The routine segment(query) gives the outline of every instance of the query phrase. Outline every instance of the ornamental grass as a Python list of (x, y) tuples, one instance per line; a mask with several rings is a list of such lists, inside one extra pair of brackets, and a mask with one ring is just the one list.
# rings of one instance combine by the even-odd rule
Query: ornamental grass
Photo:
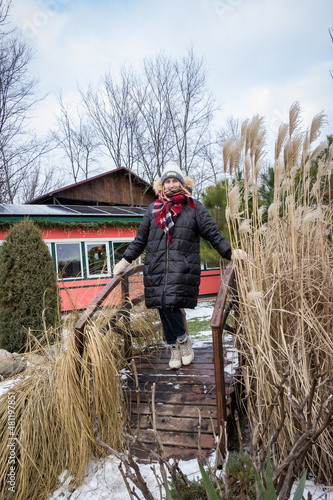
[[(228, 143), (224, 154), (226, 175), (233, 180), (229, 185), (227, 216), (233, 247), (243, 249), (249, 255), (236, 266), (239, 300), (237, 342), (243, 359), (242, 378), (248, 398), (247, 412), (253, 431), (260, 432), (268, 425), (267, 439), (275, 433), (284, 414), (285, 419), (274, 451), (275, 465), (290, 453), (292, 444), (301, 427), (301, 420), (309, 410), (313, 423), (318, 415), (318, 427), (324, 422), (327, 409), (319, 416), (320, 404), (333, 399), (333, 385), (332, 378), (316, 390), (311, 404), (307, 401), (303, 409), (303, 415), (295, 416), (289, 401), (300, 401), (308, 395), (315, 375), (321, 372), (322, 380), (333, 375), (333, 221), (332, 172), (333, 146), (326, 143), (315, 146), (324, 118), (323, 114), (316, 115), (307, 131), (300, 130), (301, 117), (298, 103), (290, 108), (289, 123), (281, 125), (276, 142), (274, 168), (274, 188), (269, 206), (259, 206), (260, 173), (264, 167), (265, 128), (262, 118), (257, 116), (243, 123), (241, 137)], [(320, 480), (333, 484), (333, 432), (331, 424), (319, 437), (307, 454), (305, 468)], [(280, 403), (270, 406), (287, 368), (289, 372), (288, 386), (283, 395), (285, 407), (283, 411)]]
[[(108, 314), (114, 314), (114, 310), (111, 306), (89, 322), (85, 330), (85, 346), (82, 358), (75, 347), (74, 330), (74, 318), (66, 323), (60, 339), (50, 347), (47, 340), (51, 332), (47, 332), (44, 339), (39, 342), (31, 335), (27, 352), (21, 357), (34, 360), (23, 373), (12, 381), (12, 387), (0, 398), (0, 444), (2, 451), (0, 459), (1, 498), (14, 498), (18, 500), (44, 500), (57, 485), (61, 474), (70, 475), (73, 486), (82, 479), (92, 458), (105, 456), (103, 449), (97, 444), (93, 429), (95, 422), (95, 411), (98, 416), (100, 439), (114, 449), (122, 449), (121, 428), (122, 423), (120, 414), (119, 371), (127, 365), (123, 355), (123, 344), (118, 334), (105, 326), (110, 323)], [(143, 338), (146, 346), (156, 338), (149, 319), (142, 320), (142, 310), (132, 312), (138, 337)], [(9, 490), (10, 450), (6, 445), (13, 442), (13, 425), (7, 409), (12, 407), (13, 402), (15, 410), (14, 447), (11, 453), (15, 455), (15, 494)]]

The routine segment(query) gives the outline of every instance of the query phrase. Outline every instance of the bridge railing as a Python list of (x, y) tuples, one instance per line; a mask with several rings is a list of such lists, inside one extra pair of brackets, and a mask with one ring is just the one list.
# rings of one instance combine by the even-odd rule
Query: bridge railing
[(124, 354), (127, 359), (131, 358), (132, 351), (132, 347), (130, 331), (130, 310), (136, 305), (144, 300), (144, 293), (130, 300), (130, 284), (129, 277), (143, 271), (143, 263), (129, 267), (121, 274), (108, 282), (90, 304), (86, 310), (82, 313), (74, 326), (75, 334), (75, 341), (78, 352), (82, 355), (84, 347), (84, 330), (88, 322), (99, 309), (114, 289), (115, 290), (119, 285), (121, 290), (121, 296), (115, 316), (111, 321), (111, 326), (117, 330), (120, 327), (116, 327), (117, 319), (122, 316), (123, 318), (123, 327), (120, 332), (124, 337)]
[[(227, 419), (223, 345), (222, 340), (223, 332), (226, 331), (233, 333), (234, 329), (227, 324), (228, 317), (237, 302), (237, 289), (235, 279), (235, 271), (231, 261), (227, 266), (223, 276), (221, 282), (212, 316), (211, 323), (213, 342), (214, 364), (216, 387), (217, 413), (219, 429), (223, 428), (223, 424)], [(123, 316), (123, 326), (120, 333), (124, 336), (124, 351), (126, 359), (130, 359), (132, 354), (132, 347), (130, 331), (130, 310), (136, 305), (144, 300), (144, 293), (130, 300), (130, 286), (129, 277), (143, 271), (143, 264), (131, 266), (125, 270), (125, 272), (110, 280), (79, 318), (74, 327), (75, 331), (75, 340), (78, 351), (82, 355), (84, 347), (84, 330), (88, 322), (98, 310), (110, 294), (117, 286), (121, 286), (121, 300), (115, 316), (111, 321), (111, 326), (117, 330), (119, 328), (116, 324), (119, 317)], [(225, 449), (225, 443), (224, 434), (221, 437), (221, 449)], [(185, 313), (183, 313), (185, 324), (187, 329)]]
[[(216, 387), (217, 413), (218, 425), (220, 430), (224, 428), (223, 423), (227, 420), (226, 397), (225, 383), (224, 360), (223, 344), (222, 339), (224, 330), (232, 334), (235, 330), (226, 323), (229, 315), (237, 301), (237, 292), (234, 267), (231, 261), (227, 266), (221, 281), (212, 316), (211, 323), (213, 342), (214, 363)], [(224, 451), (225, 447), (225, 437), (222, 431), (221, 442), (221, 450)]]

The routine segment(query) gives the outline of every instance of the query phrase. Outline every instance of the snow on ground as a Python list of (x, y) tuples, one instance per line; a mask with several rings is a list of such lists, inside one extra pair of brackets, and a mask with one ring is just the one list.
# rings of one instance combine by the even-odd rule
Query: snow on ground
[[(333, 500), (333, 487), (324, 487), (315, 485), (312, 481), (307, 481), (305, 487), (304, 491), (303, 496), (306, 500), (308, 498), (308, 494), (309, 492), (312, 496), (311, 495), (312, 500)], [(293, 487), (291, 492), (291, 496), (290, 498), (292, 499), (297, 488), (298, 484), (298, 482), (296, 482)]]
[[(60, 498), (64, 500), (107, 500), (132, 500), (128, 492), (118, 467), (119, 461), (109, 456), (109, 459), (98, 461), (91, 464), (91, 470), (80, 486), (73, 491), (69, 484), (71, 478), (65, 478), (65, 473), (59, 478), (60, 482), (64, 481), (53, 494), (48, 497), (48, 500), (55, 500)], [(154, 465), (157, 475), (161, 477), (160, 470), (158, 464), (142, 464), (140, 469), (155, 500), (160, 499), (160, 491), (151, 466)], [(186, 461), (180, 461), (181, 470), (191, 479), (195, 479), (200, 476), (197, 460)], [(143, 498), (139, 490), (136, 489), (137, 493)], [(134, 485), (130, 481), (131, 489)]]
[(0, 398), (7, 392), (13, 388), (16, 384), (18, 382), (22, 379), (20, 378), (16, 378), (12, 379), (8, 379), (0, 383)]
[(213, 300), (205, 300), (199, 301), (197, 307), (194, 309), (185, 309), (186, 317), (187, 321), (188, 321), (194, 318), (206, 319), (210, 319), (212, 316), (213, 311), (215, 303), (215, 299), (211, 299)]
[[(64, 481), (53, 494), (48, 497), (48, 500), (55, 500), (60, 498), (64, 500), (111, 500), (132, 500), (128, 492), (118, 467), (119, 461), (111, 457), (107, 459), (95, 462), (91, 464), (90, 471), (79, 487), (73, 490), (69, 485), (70, 478), (65, 479), (65, 474), (60, 478), (60, 483)], [(313, 500), (333, 500), (333, 488), (325, 488), (314, 485), (312, 481), (307, 481), (303, 498), (307, 498), (307, 492), (310, 492)], [(153, 470), (152, 465), (144, 464), (139, 467), (155, 500), (160, 500), (160, 494)], [(198, 480), (201, 476), (198, 466), (197, 460), (191, 460), (189, 461), (180, 461), (180, 467), (183, 472), (189, 479)], [(156, 473), (160, 476), (159, 466), (154, 463)], [(291, 500), (297, 487), (297, 482), (292, 491)], [(140, 492), (136, 490), (139, 496), (143, 498)], [(132, 488), (133, 483), (129, 482)]]

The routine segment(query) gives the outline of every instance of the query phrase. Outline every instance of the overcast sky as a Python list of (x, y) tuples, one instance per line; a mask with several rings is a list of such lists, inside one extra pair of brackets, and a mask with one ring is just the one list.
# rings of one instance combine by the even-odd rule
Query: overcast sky
[(330, 75), (333, 65), (333, 47), (328, 30), (333, 27), (333, 0), (13, 0), (11, 19), (22, 31), (35, 53), (30, 69), (40, 79), (39, 92), (49, 95), (38, 109), (37, 125), (40, 131), (47, 131), (56, 110), (56, 93), (60, 90), (65, 98), (74, 97), (77, 85), (84, 89), (89, 82), (97, 82), (109, 68), (116, 73), (125, 62), (139, 69), (144, 58), (154, 56), (161, 51), (174, 57), (183, 56), (192, 45), (197, 58), (203, 57), (208, 76), (208, 85), (223, 109), (218, 118), (221, 125), (228, 116), (243, 119), (258, 114), (265, 116), (268, 132), (274, 139), (279, 123), (287, 121), (289, 106), (298, 100), (303, 111), (304, 126), (308, 126), (313, 116), (324, 109), (328, 122), (323, 131), (323, 141), (326, 134), (333, 133), (333, 80)]

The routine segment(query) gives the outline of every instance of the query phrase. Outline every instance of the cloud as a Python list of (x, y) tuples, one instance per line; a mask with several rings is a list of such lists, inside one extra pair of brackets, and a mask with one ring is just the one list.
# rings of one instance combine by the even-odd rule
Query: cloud
[[(36, 53), (31, 70), (40, 76), (42, 92), (56, 93), (60, 88), (68, 96), (78, 84), (82, 87), (98, 81), (109, 68), (116, 74), (125, 62), (139, 69), (144, 58), (154, 56), (160, 51), (176, 57), (183, 56), (192, 44), (198, 57), (203, 56), (208, 76), (208, 83), (216, 97), (222, 104), (224, 118), (230, 115), (237, 117), (252, 116), (257, 113), (266, 116), (269, 129), (273, 131), (288, 113), (290, 105), (296, 100), (300, 102), (306, 122), (324, 108), (332, 129), (333, 123), (332, 94), (333, 84), (329, 71), (333, 66), (333, 45), (329, 37), (326, 12), (331, 11), (331, 0), (293, 0), (181, 0), (158, 1), (151, 0), (15, 0), (12, 19), (26, 36)], [(50, 98), (50, 113), (55, 103)]]

